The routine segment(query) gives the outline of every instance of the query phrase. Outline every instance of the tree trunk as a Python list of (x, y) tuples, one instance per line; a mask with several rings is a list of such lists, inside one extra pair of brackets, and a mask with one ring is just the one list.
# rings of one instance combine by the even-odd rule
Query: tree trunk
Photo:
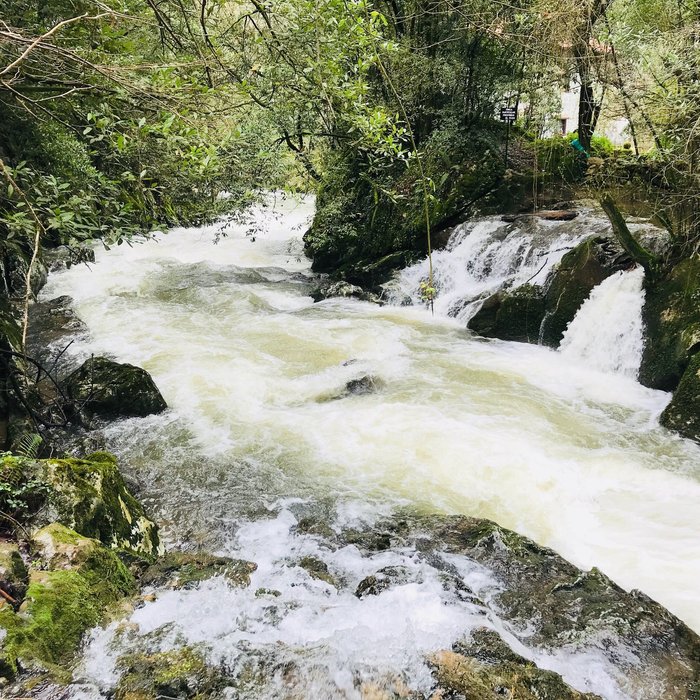
[(626, 252), (634, 261), (642, 266), (647, 274), (653, 277), (656, 275), (659, 269), (659, 259), (652, 253), (643, 247), (634, 237), (627, 225), (623, 216), (616, 205), (614, 201), (609, 195), (605, 195), (600, 199), (601, 205), (609, 219), (616, 237)]

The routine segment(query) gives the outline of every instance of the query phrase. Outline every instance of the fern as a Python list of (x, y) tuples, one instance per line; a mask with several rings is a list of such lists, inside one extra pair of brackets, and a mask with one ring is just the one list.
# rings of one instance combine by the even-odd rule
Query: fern
[(29, 459), (33, 459), (37, 457), (40, 448), (43, 442), (42, 437), (36, 433), (24, 433), (20, 438), (17, 444), (16, 450), (17, 454)]

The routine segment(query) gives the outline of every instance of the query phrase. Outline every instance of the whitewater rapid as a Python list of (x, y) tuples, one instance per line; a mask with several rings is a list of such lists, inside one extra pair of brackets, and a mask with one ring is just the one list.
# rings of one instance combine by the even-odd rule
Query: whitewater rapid
[[(118, 454), (127, 472), (142, 485), (147, 507), (161, 520), (167, 540), (186, 540), (236, 556), (265, 558), (259, 549), (281, 547), (266, 556), (271, 568), (289, 546), (289, 502), (351, 522), (402, 505), (489, 518), (551, 547), (582, 568), (598, 567), (625, 588), (639, 588), (700, 631), (700, 449), (657, 425), (668, 395), (639, 386), (626, 367), (601, 367), (588, 358), (594, 350), (565, 341), (563, 351), (475, 338), (459, 319), (432, 314), (418, 306), (378, 306), (359, 301), (332, 299), (315, 305), (309, 296), (312, 281), (300, 238), (312, 212), (312, 203), (286, 202), (258, 216), (264, 230), (251, 237), (245, 225), (230, 226), (215, 245), (218, 226), (175, 230), (146, 243), (98, 252), (96, 265), (52, 274), (44, 298), (69, 294), (90, 335), (69, 349), (77, 357), (103, 353), (148, 369), (171, 407), (164, 415), (111, 424), (105, 431), (107, 446)], [(388, 643), (372, 626), (380, 623), (383, 611), (349, 608), (323, 626), (314, 613), (301, 621), (301, 645), (341, 636), (339, 656), (367, 637), (379, 650)], [(604, 673), (594, 682), (572, 661), (567, 678), (610, 698), (627, 698)], [(384, 386), (378, 393), (334, 399), (348, 381), (365, 375), (380, 377)], [(428, 620), (416, 622), (416, 636), (436, 634), (435, 644), (449, 643), (454, 626), (440, 627), (439, 606)], [(153, 604), (212, 620), (213, 611), (192, 613), (181, 599)], [(540, 255), (521, 269), (522, 282), (542, 267)], [(408, 640), (404, 659), (415, 659), (425, 648)], [(398, 621), (410, 598), (394, 601)], [(354, 572), (359, 562), (339, 561), (338, 568)], [(166, 615), (161, 608), (150, 606), (142, 615)], [(431, 589), (414, 590), (417, 604)], [(559, 240), (548, 257), (562, 256)], [(397, 621), (398, 636), (410, 638)]]

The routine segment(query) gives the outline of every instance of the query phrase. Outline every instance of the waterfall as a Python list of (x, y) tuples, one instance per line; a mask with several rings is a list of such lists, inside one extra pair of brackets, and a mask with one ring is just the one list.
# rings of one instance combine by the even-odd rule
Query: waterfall
[(628, 272), (621, 271), (609, 277), (596, 287), (581, 307), (565, 332), (560, 348), (564, 356), (580, 360), (593, 369), (636, 377), (639, 369), (643, 347), (643, 329), (642, 312), (644, 301), (644, 270), (638, 267)]
[[(484, 298), (504, 287), (515, 286), (529, 282), (536, 284), (544, 283), (550, 271), (572, 247), (585, 237), (594, 234), (599, 221), (588, 217), (583, 221), (563, 222), (551, 222), (530, 218), (513, 223), (506, 223), (499, 217), (487, 217), (476, 221), (463, 224), (454, 231), (446, 248), (433, 253), (434, 281), (438, 294), (433, 307), (437, 315), (453, 317), (465, 323), (475, 314)], [(427, 259), (405, 268), (389, 286), (389, 298), (392, 303), (421, 305), (420, 283), (428, 278), (428, 263)]]

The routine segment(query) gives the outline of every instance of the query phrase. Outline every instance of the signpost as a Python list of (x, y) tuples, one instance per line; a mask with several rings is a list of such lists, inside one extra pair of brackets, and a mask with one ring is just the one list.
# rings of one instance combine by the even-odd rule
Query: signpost
[(517, 107), (506, 106), (500, 108), (500, 121), (507, 124), (507, 129), (505, 149), (505, 165), (507, 168), (508, 162), (508, 156), (509, 138), (511, 125), (516, 121), (517, 115)]

